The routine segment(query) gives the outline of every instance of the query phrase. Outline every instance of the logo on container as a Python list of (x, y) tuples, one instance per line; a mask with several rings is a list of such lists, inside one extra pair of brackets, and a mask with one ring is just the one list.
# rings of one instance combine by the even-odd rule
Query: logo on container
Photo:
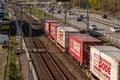
[(56, 30), (54, 26), (51, 26), (51, 33), (54, 37), (55, 35)]
[(63, 31), (60, 30), (59, 33), (59, 38), (62, 42), (63, 40)]
[(111, 63), (99, 55), (95, 53), (93, 59), (94, 57), (93, 61), (94, 65), (93, 63), (94, 71), (99, 74), (106, 80), (110, 80), (111, 70)]
[(70, 47), (71, 51), (72, 51), (78, 56), (80, 56), (80, 44), (74, 40), (72, 38), (70, 42), (71, 44), (70, 43), (71, 49)]

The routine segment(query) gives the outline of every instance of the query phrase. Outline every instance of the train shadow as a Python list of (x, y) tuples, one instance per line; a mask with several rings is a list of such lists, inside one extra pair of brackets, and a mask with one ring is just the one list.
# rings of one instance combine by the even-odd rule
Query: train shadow
[(42, 29), (41, 27), (40, 27), (36, 29), (32, 27), (29, 23), (25, 22), (24, 24), (22, 24), (23, 31), (22, 29), (24, 37), (29, 37), (31, 33), (32, 37), (40, 36), (44, 34), (45, 33)]

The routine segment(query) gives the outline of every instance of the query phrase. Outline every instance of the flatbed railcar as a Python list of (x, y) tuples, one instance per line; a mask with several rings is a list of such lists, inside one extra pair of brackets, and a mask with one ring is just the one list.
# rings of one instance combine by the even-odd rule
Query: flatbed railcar
[[(53, 38), (55, 43), (63, 48), (63, 49), (60, 50), (67, 49), (66, 51), (75, 59), (79, 62), (80, 66), (83, 66), (85, 70), (87, 76), (92, 80), (120, 80), (120, 58), (119, 60), (120, 54), (120, 49), (117, 48), (112, 46), (103, 46), (103, 42), (87, 34), (80, 34), (76, 29), (72, 28), (70, 28), (70, 32), (66, 32), (69, 31), (69, 28), (66, 28), (69, 26), (64, 27), (60, 26), (56, 28), (55, 26), (53, 29), (53, 25), (57, 25), (58, 24), (59, 26), (60, 21), (59, 23), (57, 22), (58, 23), (53, 23), (53, 24), (51, 27), (50, 25), (48, 31), (46, 31), (44, 25), (44, 30), (49, 36), (49, 37)], [(54, 37), (53, 34), (56, 29), (55, 35), (56, 34)], [(59, 38), (62, 37), (64, 38)], [(65, 28), (67, 29), (64, 29)]]

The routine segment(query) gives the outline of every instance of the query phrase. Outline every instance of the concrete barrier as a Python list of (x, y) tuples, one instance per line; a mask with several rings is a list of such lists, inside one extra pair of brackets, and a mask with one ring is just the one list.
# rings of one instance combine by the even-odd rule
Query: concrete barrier
[(34, 80), (38, 80), (37, 74), (36, 74), (34, 66), (32, 62), (31, 63), (31, 59), (27, 49), (25, 43), (23, 39), (23, 47), (25, 50), (27, 58), (29, 62), (30, 69), (32, 72)]

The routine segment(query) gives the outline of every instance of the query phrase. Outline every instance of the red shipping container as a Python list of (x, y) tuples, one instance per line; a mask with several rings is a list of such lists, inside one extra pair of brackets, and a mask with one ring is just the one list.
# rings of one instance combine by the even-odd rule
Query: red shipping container
[(69, 53), (81, 63), (79, 64), (82, 64), (89, 65), (90, 61), (90, 46), (98, 45), (102, 45), (102, 42), (99, 40), (86, 34), (71, 34), (69, 38)]
[(51, 23), (50, 26), (50, 37), (56, 41), (57, 37), (57, 27), (65, 27), (66, 25), (61, 24), (63, 23)]
[(53, 23), (59, 22), (55, 20), (48, 20), (46, 19), (44, 24), (44, 28), (45, 32), (49, 34), (50, 30), (50, 25), (53, 21)]

